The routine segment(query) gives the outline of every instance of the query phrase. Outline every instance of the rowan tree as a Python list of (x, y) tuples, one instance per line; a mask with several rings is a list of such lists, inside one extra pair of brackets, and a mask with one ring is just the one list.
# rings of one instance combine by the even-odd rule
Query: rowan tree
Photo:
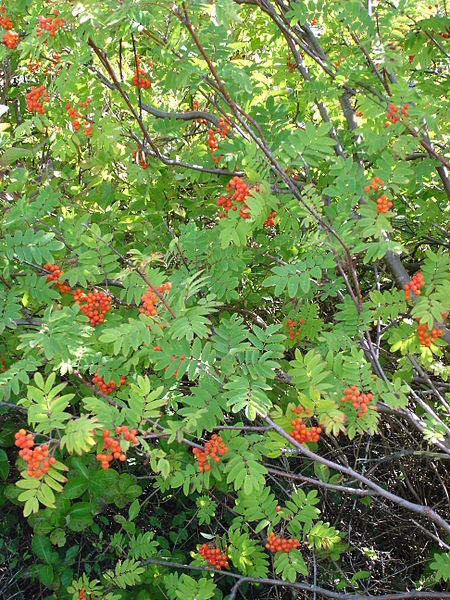
[(333, 598), (339, 600), (371, 598), (450, 598), (450, 536), (446, 466), (450, 456), (448, 326), (450, 305), (448, 101), (449, 25), (446, 2), (225, 0), (215, 2), (97, 1), (31, 3), (19, 0), (0, 5), (0, 162), (0, 416), (1, 595), (5, 598), (61, 600)]

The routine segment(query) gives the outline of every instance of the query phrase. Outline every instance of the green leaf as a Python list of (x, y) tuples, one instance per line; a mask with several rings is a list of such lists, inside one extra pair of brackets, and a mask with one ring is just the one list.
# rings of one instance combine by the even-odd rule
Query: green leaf
[(93, 522), (92, 513), (92, 505), (88, 502), (81, 502), (72, 505), (66, 517), (67, 526), (70, 530), (75, 532), (79, 532), (85, 529), (90, 526)]
[(45, 562), (49, 563), (51, 562), (52, 552), (50, 540), (47, 536), (39, 535), (34, 534), (32, 538), (32, 542), (31, 546), (34, 553), (37, 557)]
[(6, 452), (2, 449), (0, 449), (0, 477), (5, 481), (8, 477), (10, 469), (8, 459)]
[(129, 513), (129, 520), (132, 521), (136, 518), (139, 513), (140, 509), (140, 504), (138, 500), (137, 499), (132, 502), (132, 503), (129, 508), (128, 515)]

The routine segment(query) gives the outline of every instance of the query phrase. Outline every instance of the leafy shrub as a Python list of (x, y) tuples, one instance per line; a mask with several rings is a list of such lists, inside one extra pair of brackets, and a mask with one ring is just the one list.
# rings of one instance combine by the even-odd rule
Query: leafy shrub
[(1, 235), (0, 240), (0, 415), (1, 592), (3, 598), (116, 599), (369, 598), (449, 598), (450, 546), (445, 462), (449, 457), (449, 369), (445, 354), (450, 334), (445, 324), (450, 306), (447, 204), (450, 196), (446, 87), (449, 36), (446, 3), (246, 1), (196, 2), (95, 2), (36, 4), (18, 0), (2, 6), (0, 162)]

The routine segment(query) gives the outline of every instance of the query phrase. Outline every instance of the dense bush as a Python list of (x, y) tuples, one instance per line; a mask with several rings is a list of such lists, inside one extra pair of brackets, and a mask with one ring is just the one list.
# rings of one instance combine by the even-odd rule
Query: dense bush
[(2, 599), (174, 599), (450, 598), (450, 531), (445, 469), (450, 455), (450, 368), (444, 357), (450, 335), (445, 323), (450, 306), (448, 202), (448, 91), (449, 25), (446, 2), (331, 0), (326, 2), (275, 0), (50, 2), (11, 1), (1, 8), (0, 239), (0, 419), (0, 586)]

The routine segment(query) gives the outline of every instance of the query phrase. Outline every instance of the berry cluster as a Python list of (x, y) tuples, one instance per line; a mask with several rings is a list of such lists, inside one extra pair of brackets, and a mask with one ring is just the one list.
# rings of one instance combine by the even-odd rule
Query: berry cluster
[(377, 212), (378, 214), (383, 213), (387, 213), (387, 212), (393, 205), (392, 201), (388, 201), (386, 196), (387, 195), (383, 194), (378, 198), (377, 199)]
[[(113, 380), (110, 380), (108, 384), (104, 380), (103, 376), (99, 376), (96, 370), (95, 375), (92, 379), (92, 383), (98, 387), (100, 391), (101, 391), (105, 394), (110, 394), (117, 387)], [(126, 380), (126, 376), (120, 376), (120, 383), (118, 387), (122, 386)]]
[[(236, 211), (238, 207), (238, 203), (242, 203), (242, 207), (239, 211), (239, 215), (243, 218), (246, 219), (250, 217), (250, 213), (246, 212), (249, 209), (244, 200), (252, 194), (249, 188), (242, 178), (235, 176), (229, 182), (226, 188), (227, 192), (227, 196), (221, 195), (217, 200), (217, 205), (222, 207), (225, 212), (221, 212), (218, 214), (219, 218), (224, 218), (230, 209)], [(231, 190), (234, 190), (232, 194)]]
[(6, 370), (5, 360), (2, 355), (1, 357), (0, 355), (0, 361), (1, 365), (0, 370), (1, 372), (5, 372)]
[[(151, 87), (151, 83), (150, 79), (146, 77), (146, 73), (141, 67), (141, 59), (136, 55), (136, 64), (137, 68), (134, 70), (134, 74), (132, 80), (133, 85), (138, 86), (139, 89), (148, 89)], [(151, 64), (151, 60), (150, 62), (149, 64)]]
[(2, 40), (6, 47), (10, 48), (11, 49), (16, 49), (18, 45), (19, 39), (19, 34), (13, 31), (9, 30), (2, 36)]
[[(180, 362), (174, 373), (175, 378), (177, 376), (178, 370), (182, 363), (187, 357), (182, 354), (180, 356)], [(158, 352), (162, 351), (162, 347), (160, 345), (156, 345), (158, 346), (153, 347), (153, 352)], [(173, 363), (176, 359), (176, 358), (174, 354), (172, 357), (172, 361)], [(193, 353), (191, 347), (190, 351), (190, 355), (192, 358)], [(166, 372), (168, 368), (168, 366), (164, 367), (164, 372)]]
[(371, 402), (373, 398), (373, 394), (369, 393), (365, 394), (361, 392), (353, 385), (349, 388), (344, 390), (343, 394), (344, 394), (341, 398), (341, 403), (345, 404), (347, 401), (351, 403), (354, 409), (358, 410), (357, 416), (360, 418), (368, 411), (367, 405)]
[[(65, 106), (67, 113), (72, 123), (72, 126), (75, 131), (79, 131), (80, 127), (80, 123), (79, 119), (84, 117), (81, 113), (75, 106), (75, 104), (72, 106), (68, 101)], [(92, 126), (86, 118), (84, 122), (85, 128), (84, 134), (89, 138), (92, 134)], [(88, 97), (85, 102), (80, 101), (78, 106), (81, 108), (87, 108), (91, 101)]]
[[(108, 450), (107, 454), (98, 453), (96, 457), (99, 462), (101, 462), (102, 469), (108, 469), (113, 459), (117, 459), (123, 463), (126, 459), (126, 453), (122, 450), (119, 437), (111, 437), (108, 429), (104, 429), (102, 433), (104, 441), (103, 442), (103, 450)], [(120, 436), (122, 433), (123, 439), (137, 445), (139, 441), (136, 436), (137, 431), (134, 429), (128, 430), (128, 426), (120, 426), (115, 429), (116, 435)]]
[(35, 60), (35, 61), (30, 60), (28, 67), (29, 72), (32, 74), (38, 71), (40, 64), (39, 60)]
[(377, 176), (375, 176), (370, 180), (370, 184), (365, 186), (364, 187), (364, 192), (368, 193), (372, 190), (376, 190), (384, 185), (384, 181)]
[(219, 156), (215, 156), (214, 153), (215, 151), (218, 147), (218, 143), (215, 138), (214, 132), (212, 128), (208, 129), (207, 145), (208, 145), (212, 160), (217, 165), (219, 162), (221, 157)]
[[(11, 30), (13, 26), (12, 22), (7, 16), (0, 16), (0, 27), (6, 30)], [(4, 15), (5, 11), (5, 7), (1, 7), (0, 10), (0, 15)]]
[[(143, 306), (139, 307), (139, 312), (144, 314), (147, 316), (152, 316), (156, 315), (155, 305), (158, 299), (152, 288), (148, 288), (145, 294), (141, 298)], [(171, 282), (166, 282), (157, 288), (157, 293), (161, 294), (171, 289)]]
[(27, 470), (28, 476), (38, 479), (49, 471), (51, 465), (56, 463), (56, 459), (49, 456), (49, 448), (47, 444), (35, 446), (34, 437), (30, 432), (28, 435), (24, 429), (20, 429), (15, 435), (15, 445), (20, 448), (19, 455), (24, 461), (28, 463)]
[(387, 120), (384, 125), (385, 128), (390, 126), (390, 125), (395, 123), (400, 120), (402, 115), (407, 118), (409, 117), (408, 110), (408, 104), (404, 104), (400, 111), (401, 115), (399, 114), (399, 108), (392, 103), (390, 103), (386, 115)]
[(31, 86), (31, 90), (26, 95), (26, 107), (29, 112), (35, 112), (39, 114), (45, 113), (44, 102), (48, 102), (49, 98), (48, 94), (43, 85), (39, 86), (40, 87)]
[[(378, 197), (376, 201), (377, 209), (378, 214), (382, 213), (386, 213), (393, 205), (392, 201), (389, 201), (384, 193)], [(369, 185), (364, 186), (364, 192), (367, 193), (371, 192), (372, 190), (375, 191), (383, 186), (384, 181), (377, 176), (372, 178)]]
[[(291, 420), (291, 424), (294, 428), (289, 435), (299, 443), (302, 444), (306, 442), (319, 442), (319, 437), (322, 432), (322, 428), (313, 426), (308, 428), (303, 422), (303, 420), (300, 416), (296, 418)], [(293, 406), (290, 411), (299, 414), (302, 412), (303, 408), (299, 406), (296, 410)], [(304, 413), (308, 415), (311, 412), (307, 408)]]
[(287, 331), (290, 341), (293, 341), (295, 337), (299, 337), (300, 334), (299, 331), (295, 331), (295, 328), (302, 326), (304, 324), (304, 320), (305, 319), (301, 318), (297, 321), (299, 322), (289, 319), (287, 320), (285, 325), (288, 331)]
[(286, 168), (285, 171), (285, 173), (291, 177), (294, 181), (297, 181), (298, 179), (298, 174), (292, 169)]
[(289, 73), (293, 73), (297, 66), (295, 61), (292, 60), (290, 55), (288, 55), (286, 59), (286, 64)]
[(62, 273), (60, 268), (57, 264), (47, 263), (42, 267), (47, 271), (49, 271), (46, 276), (46, 281), (48, 282), (55, 281), (55, 285), (59, 290), (61, 294), (66, 294), (70, 292), (70, 286), (64, 283), (58, 281)]
[(79, 594), (75, 600), (87, 600), (87, 598), (84, 586), (80, 588), (79, 593)]
[[(194, 100), (192, 105), (192, 109), (195, 111), (199, 110), (199, 104), (197, 100)], [(198, 118), (197, 121), (200, 124), (205, 124), (206, 122), (206, 120), (202, 118)], [(189, 110), (185, 111), (188, 112), (189, 112)]]
[(59, 71), (62, 69), (62, 65), (61, 65), (57, 68), (58, 63), (61, 61), (61, 55), (58, 51), (53, 51), (52, 57), (48, 59), (47, 66), (43, 68), (43, 72), (45, 76), (47, 76), (51, 73), (57, 70)]
[(410, 300), (410, 290), (417, 296), (421, 295), (420, 289), (425, 285), (424, 276), (418, 271), (412, 278), (410, 282), (404, 285), (405, 300)]
[(226, 553), (222, 553), (219, 548), (212, 548), (206, 544), (203, 544), (199, 549), (199, 553), (207, 562), (211, 566), (213, 566), (218, 569), (228, 567), (229, 565), (227, 558)]
[(94, 327), (102, 323), (103, 323), (105, 314), (111, 310), (111, 297), (102, 292), (96, 290), (85, 294), (81, 289), (77, 289), (73, 293), (74, 302), (80, 307), (80, 311), (89, 318), (90, 325)]
[(145, 157), (145, 152), (141, 151), (139, 147), (136, 147), (138, 148), (133, 150), (133, 160), (135, 163), (139, 163), (140, 167), (144, 170), (148, 169), (147, 168), (147, 163)]
[(59, 266), (55, 264), (48, 263), (43, 266), (43, 267), (46, 271), (50, 271), (51, 272), (46, 275), (46, 282), (57, 281), (61, 275), (62, 273)]
[(218, 126), (217, 126), (216, 130), (216, 134), (220, 136), (221, 139), (224, 139), (229, 129), (229, 124), (227, 120), (222, 117), (220, 117)]
[(216, 139), (215, 134), (221, 138), (224, 139), (229, 129), (229, 125), (228, 121), (224, 117), (220, 117), (218, 125), (214, 134), (213, 128), (208, 129), (207, 145), (208, 145), (212, 160), (217, 166), (222, 156), (215, 156), (214, 153), (218, 147), (218, 143)]
[(38, 25), (36, 28), (36, 34), (38, 37), (42, 35), (44, 30), (49, 33), (50, 37), (54, 37), (55, 33), (64, 26), (64, 18), (58, 18), (58, 11), (54, 9), (53, 14), (56, 17), (53, 19), (50, 17), (39, 16), (39, 20)]
[(419, 324), (417, 328), (417, 334), (419, 341), (421, 345), (429, 348), (432, 342), (437, 338), (442, 335), (443, 331), (438, 328), (434, 328), (430, 331), (428, 326), (425, 324)]
[(209, 471), (211, 467), (208, 461), (210, 458), (213, 462), (218, 463), (220, 459), (219, 457), (227, 453), (228, 449), (221, 437), (216, 434), (213, 434), (210, 440), (205, 445), (204, 451), (197, 448), (193, 448), (193, 453), (196, 458), (198, 466), (200, 472)]
[(266, 220), (264, 221), (263, 226), (267, 227), (275, 225), (274, 224), (274, 220), (277, 214), (276, 211), (272, 210), (269, 214)]
[(276, 536), (274, 532), (268, 533), (266, 548), (275, 553), (280, 551), (288, 553), (292, 549), (298, 548), (300, 544), (298, 539), (296, 538), (289, 539)]
[[(180, 362), (174, 373), (175, 378), (176, 377), (178, 373), (178, 370), (182, 363), (186, 358), (182, 353), (180, 356)], [(172, 358), (172, 362), (175, 362), (176, 358), (173, 354)], [(163, 371), (167, 371), (167, 368), (169, 367), (165, 367)]]

